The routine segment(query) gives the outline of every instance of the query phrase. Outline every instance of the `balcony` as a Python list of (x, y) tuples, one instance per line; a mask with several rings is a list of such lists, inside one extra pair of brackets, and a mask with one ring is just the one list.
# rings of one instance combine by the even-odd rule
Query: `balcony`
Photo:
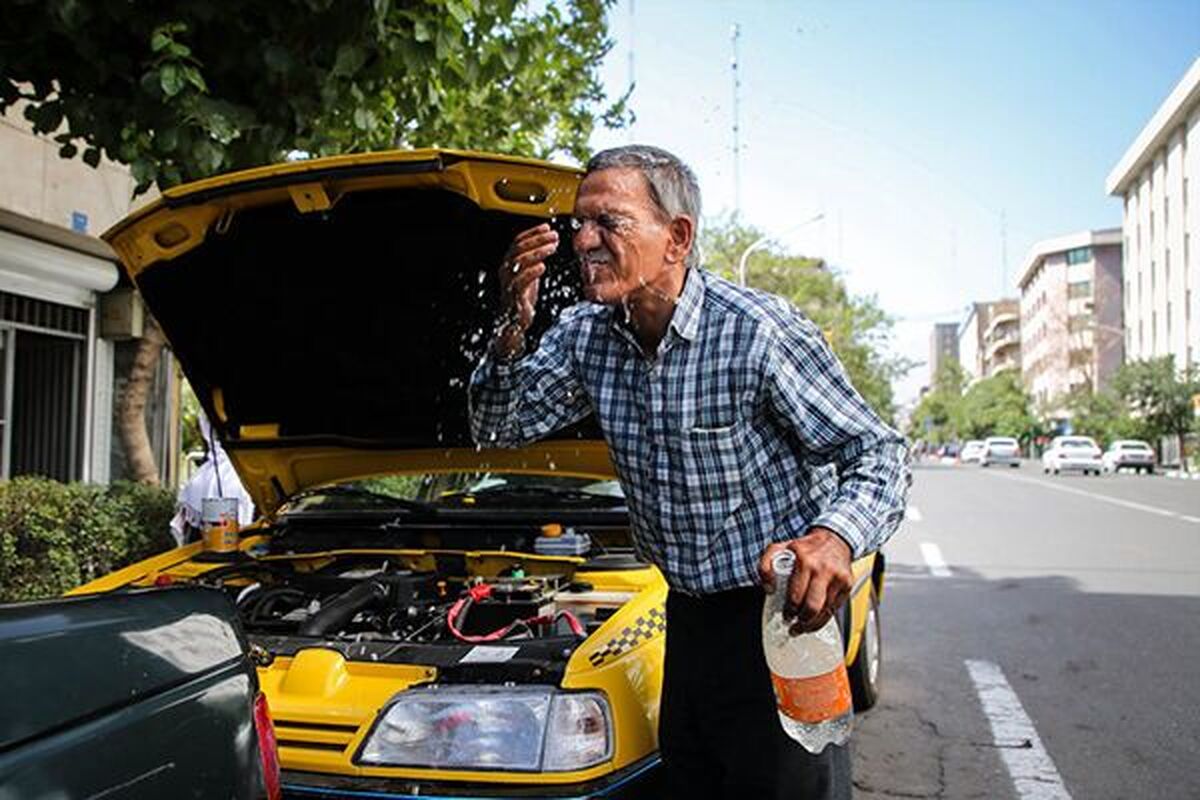
[(1011, 349), (1019, 349), (1020, 343), (1020, 336), (1019, 331), (1015, 326), (1004, 330), (1001, 330), (988, 338), (985, 347), (985, 358), (990, 361), (997, 358)]

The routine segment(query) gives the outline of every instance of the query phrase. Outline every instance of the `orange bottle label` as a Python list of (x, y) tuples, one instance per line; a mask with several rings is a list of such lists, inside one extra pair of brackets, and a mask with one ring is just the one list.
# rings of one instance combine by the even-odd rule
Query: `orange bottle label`
[(851, 694), (846, 668), (842, 666), (826, 674), (803, 678), (783, 678), (772, 673), (771, 677), (779, 711), (798, 722), (817, 723), (838, 718), (851, 710)]

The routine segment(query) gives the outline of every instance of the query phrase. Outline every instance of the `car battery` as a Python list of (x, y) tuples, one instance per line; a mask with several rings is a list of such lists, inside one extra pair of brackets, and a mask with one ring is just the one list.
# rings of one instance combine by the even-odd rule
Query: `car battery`
[(515, 622), (553, 614), (555, 609), (552, 597), (561, 587), (561, 579), (557, 576), (526, 578), (497, 578), (488, 580), (491, 591), (488, 596), (472, 603), (460, 625), (461, 632), (470, 636), (486, 635), (501, 629)]

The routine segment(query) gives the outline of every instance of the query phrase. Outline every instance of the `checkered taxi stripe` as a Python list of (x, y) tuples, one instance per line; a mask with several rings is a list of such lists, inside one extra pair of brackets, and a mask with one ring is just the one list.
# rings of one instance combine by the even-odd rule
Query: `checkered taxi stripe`
[(624, 628), (620, 634), (589, 655), (589, 660), (593, 667), (598, 667), (611, 660), (620, 656), (652, 638), (665, 632), (666, 626), (665, 604), (650, 609), (646, 614), (638, 617), (631, 625)]

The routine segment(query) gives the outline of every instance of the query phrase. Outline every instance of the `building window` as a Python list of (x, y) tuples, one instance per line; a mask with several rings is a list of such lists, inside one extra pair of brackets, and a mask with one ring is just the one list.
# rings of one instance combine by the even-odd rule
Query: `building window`
[(1169, 236), (1169, 197), (1164, 197), (1163, 218), (1163, 225), (1164, 237)]
[(1066, 260), (1069, 265), (1085, 263), (1093, 259), (1090, 247), (1070, 249), (1066, 254)]
[(1068, 322), (1068, 331), (1071, 333), (1077, 333), (1086, 331), (1091, 329), (1092, 325), (1092, 316), (1089, 314), (1077, 314), (1069, 317)]
[(1152, 310), (1151, 321), (1151, 343), (1150, 348), (1152, 357), (1157, 353), (1157, 312)]
[(1068, 284), (1068, 298), (1073, 299), (1091, 297), (1092, 293), (1092, 281), (1080, 281)]
[(1144, 330), (1143, 321), (1139, 319), (1138, 324), (1138, 345), (1139, 355), (1144, 349)]
[(1155, 218), (1154, 211), (1151, 209), (1149, 217), (1149, 233), (1151, 246), (1153, 246), (1154, 239), (1155, 233)]
[(1156, 287), (1156, 262), (1152, 259), (1150, 267), (1150, 274), (1151, 292), (1153, 297)]

